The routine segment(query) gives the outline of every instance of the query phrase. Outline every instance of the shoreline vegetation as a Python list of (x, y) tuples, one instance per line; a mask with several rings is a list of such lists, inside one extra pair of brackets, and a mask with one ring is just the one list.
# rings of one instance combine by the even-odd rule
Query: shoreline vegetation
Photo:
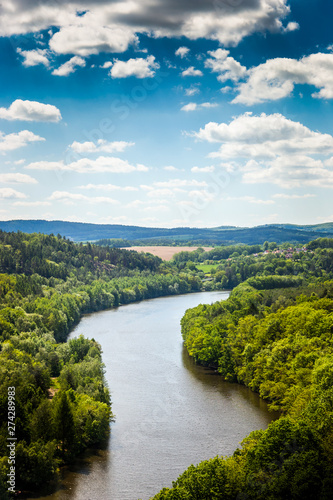
[[(113, 417), (109, 391), (105, 384), (101, 348), (95, 341), (81, 337), (67, 341), (67, 335), (84, 313), (94, 312), (149, 298), (199, 291), (201, 287), (200, 279), (187, 274), (151, 255), (115, 249), (73, 243), (60, 236), (0, 232), (0, 329), (1, 341), (0, 364), (0, 400), (1, 422), (0, 495), (2, 499), (10, 498), (7, 474), (12, 474), (15, 492), (34, 492), (56, 479), (60, 466), (73, 462), (74, 458), (87, 448), (98, 447), (109, 437), (110, 421)], [(8, 432), (8, 387), (15, 387), (15, 407), (14, 426), (16, 439), (14, 460), (9, 463)]]
[[(34, 491), (56, 477), (60, 466), (70, 462), (86, 448), (97, 447), (107, 438), (112, 414), (109, 392), (105, 384), (101, 348), (95, 341), (81, 337), (65, 342), (69, 332), (84, 313), (98, 311), (149, 298), (206, 290), (234, 289), (231, 296), (226, 302), (187, 311), (182, 322), (185, 345), (196, 362), (216, 367), (227, 380), (245, 383), (285, 414), (265, 432), (257, 431), (245, 439), (243, 448), (227, 459), (215, 458), (185, 472), (172, 488), (158, 494), (155, 499), (184, 498), (238, 498), (241, 491), (250, 498), (327, 498), (332, 484), (332, 433), (329, 424), (333, 418), (332, 399), (331, 307), (333, 295), (333, 240), (321, 238), (301, 248), (266, 242), (262, 245), (235, 245), (215, 248), (206, 252), (202, 249), (177, 253), (169, 263), (150, 254), (88, 244), (76, 244), (58, 235), (7, 233), (0, 231), (0, 323), (1, 341), (0, 364), (1, 426), (0, 493), (5, 500), (7, 494), (8, 450), (6, 446), (7, 430), (7, 389), (14, 385), (16, 389), (16, 420), (15, 491)], [(286, 332), (282, 329), (290, 324), (299, 329)], [(290, 492), (285, 484), (292, 480), (294, 490)], [(283, 315), (282, 327), (274, 315)], [(307, 315), (313, 319), (308, 333)], [(276, 466), (276, 462), (282, 455), (283, 465)], [(275, 381), (274, 373), (279, 373), (281, 380)], [(262, 487), (254, 488), (258, 480)]]
[[(322, 239), (313, 242), (298, 252), (288, 248), (286, 252), (266, 250), (266, 257), (255, 256), (268, 262), (270, 275), (265, 273), (249, 278), (234, 288), (227, 300), (210, 305), (200, 305), (187, 311), (181, 321), (184, 344), (190, 355), (201, 365), (215, 367), (225, 380), (244, 384), (268, 401), (270, 409), (281, 411), (281, 417), (269, 425), (267, 430), (254, 431), (244, 439), (239, 449), (230, 457), (216, 457), (189, 467), (173, 484), (172, 488), (165, 488), (153, 497), (154, 500), (236, 499), (281, 500), (290, 499), (327, 500), (332, 497), (333, 481), (333, 285), (332, 275), (333, 255), (333, 240)], [(281, 256), (290, 263), (290, 277), (280, 274)], [(239, 258), (234, 258), (234, 266), (241, 270)]]

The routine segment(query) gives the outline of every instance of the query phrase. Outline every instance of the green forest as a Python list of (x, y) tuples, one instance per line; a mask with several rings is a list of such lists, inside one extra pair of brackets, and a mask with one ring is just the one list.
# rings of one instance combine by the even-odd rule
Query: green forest
[[(162, 490), (154, 500), (272, 499), (330, 499), (333, 486), (333, 362), (332, 343), (333, 321), (333, 239), (319, 238), (302, 247), (265, 241), (262, 245), (235, 245), (216, 247), (206, 253), (202, 248), (189, 252), (179, 252), (169, 263), (147, 253), (73, 242), (61, 236), (0, 231), (0, 403), (1, 421), (0, 498), (11, 498), (8, 486), (15, 470), (15, 491), (34, 491), (56, 480), (60, 467), (71, 462), (85, 449), (102, 446), (107, 440), (113, 416), (109, 390), (105, 382), (101, 348), (95, 340), (81, 337), (66, 342), (68, 334), (84, 313), (102, 310), (150, 298), (206, 290), (232, 290), (229, 300), (188, 310), (182, 320), (182, 334), (186, 348), (197, 363), (214, 368), (225, 380), (246, 385), (267, 401), (271, 409), (280, 411), (281, 417), (264, 431), (255, 431), (245, 438), (241, 447), (231, 457), (216, 457), (189, 468), (174, 483), (172, 488)], [(13, 434), (18, 441), (7, 441)]]
[[(93, 339), (89, 340), (82, 337), (65, 342), (70, 329), (77, 323), (83, 313), (101, 310), (144, 299), (201, 290), (201, 280), (190, 272), (179, 271), (177, 267), (151, 255), (86, 244), (76, 244), (60, 236), (38, 234), (8, 233), (0, 231), (0, 409), (1, 419), (0, 442), (1, 451), (0, 468), (0, 497), (6, 500), (8, 493), (8, 474), (15, 469), (15, 491), (35, 490), (56, 478), (60, 466), (70, 462), (85, 449), (103, 444), (108, 436), (112, 415), (109, 391), (105, 384), (101, 348)], [(8, 436), (16, 437), (14, 463), (11, 459)]]
[[(231, 286), (235, 285), (228, 300), (210, 305), (201, 305), (186, 312), (182, 320), (182, 334), (187, 351), (199, 364), (215, 367), (226, 380), (246, 385), (269, 402), (270, 409), (281, 411), (281, 417), (264, 431), (254, 431), (243, 440), (241, 447), (230, 457), (215, 457), (196, 466), (192, 465), (175, 481), (170, 489), (164, 488), (153, 500), (264, 499), (276, 500), (295, 499), (331, 499), (333, 489), (333, 315), (333, 241), (325, 238), (311, 242), (306, 249), (298, 252), (287, 247), (288, 258), (284, 253), (274, 254), (275, 244), (271, 249), (254, 257), (253, 249), (239, 249), (238, 255), (230, 254), (227, 261), (213, 267), (211, 287), (226, 282)], [(196, 269), (195, 261), (203, 261), (201, 252), (190, 261), (187, 255), (175, 257), (181, 262)]]

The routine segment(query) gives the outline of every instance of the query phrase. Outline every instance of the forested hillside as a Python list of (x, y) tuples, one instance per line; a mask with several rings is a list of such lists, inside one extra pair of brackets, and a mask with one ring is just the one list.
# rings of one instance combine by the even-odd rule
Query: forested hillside
[[(109, 391), (106, 387), (100, 346), (94, 341), (82, 337), (64, 343), (71, 328), (80, 318), (83, 313), (100, 310), (143, 299), (200, 290), (201, 280), (190, 273), (182, 272), (151, 255), (74, 243), (60, 236), (0, 232), (0, 413), (1, 417), (0, 440), (1, 455), (0, 464), (0, 498), (7, 499), (9, 472), (15, 472), (14, 490), (34, 490), (55, 478), (60, 465), (69, 462), (86, 447), (99, 446), (107, 437), (112, 416)], [(8, 437), (17, 439), (11, 449), (8, 445)], [(91, 339), (92, 333), (86, 332)]]
[[(191, 467), (180, 476), (171, 489), (165, 489), (155, 496), (155, 500), (233, 499), (280, 500), (290, 499), (327, 500), (332, 498), (333, 481), (333, 279), (333, 240), (319, 238), (302, 251), (288, 250), (288, 255), (268, 253), (256, 257), (234, 256), (227, 263), (220, 262), (222, 280), (228, 275), (229, 266), (234, 266), (234, 283), (244, 281), (233, 290), (228, 300), (210, 305), (201, 305), (187, 311), (182, 320), (182, 332), (186, 348), (198, 363), (215, 367), (226, 380), (245, 384), (269, 402), (270, 408), (281, 412), (280, 419), (272, 423), (266, 431), (255, 431), (245, 438), (240, 448), (229, 458), (216, 457)], [(254, 276), (243, 281), (249, 274)]]
[(0, 229), (7, 232), (20, 231), (27, 233), (60, 234), (77, 242), (84, 241), (92, 242), (103, 239), (123, 239), (131, 242), (135, 240), (136, 246), (142, 239), (141, 243), (147, 245), (147, 241), (153, 245), (162, 240), (167, 244), (178, 244), (187, 245), (195, 242), (202, 245), (211, 244), (221, 245), (232, 244), (262, 244), (266, 241), (281, 243), (288, 241), (294, 243), (306, 243), (316, 238), (333, 235), (333, 224), (329, 223), (310, 226), (300, 226), (289, 224), (274, 224), (252, 227), (223, 226), (212, 228), (178, 227), (174, 228), (157, 228), (111, 224), (97, 224), (62, 221), (30, 220), (12, 220), (8, 221), (0, 221)]

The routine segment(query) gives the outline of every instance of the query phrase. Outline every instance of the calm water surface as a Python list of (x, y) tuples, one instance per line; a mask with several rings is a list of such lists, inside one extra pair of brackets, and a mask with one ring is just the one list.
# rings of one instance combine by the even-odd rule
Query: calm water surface
[(147, 500), (165, 486), (169, 486), (188, 466), (218, 455), (229, 455), (236, 449), (240, 441), (252, 430), (266, 427), (274, 417), (267, 409), (266, 404), (244, 387), (224, 382), (214, 372), (195, 366), (183, 348), (180, 330), (180, 320), (186, 309), (202, 303), (210, 303), (228, 298), (228, 292), (207, 292), (161, 298), (123, 306), (119, 308), (85, 316), (72, 333), (70, 338), (83, 334), (98, 341), (102, 345), (107, 380), (111, 390), (112, 408), (117, 420), (111, 425), (111, 436), (107, 449), (78, 461), (70, 470), (63, 473), (63, 481), (57, 492), (49, 496), (39, 497), (47, 500), (136, 500), (140, 498)]

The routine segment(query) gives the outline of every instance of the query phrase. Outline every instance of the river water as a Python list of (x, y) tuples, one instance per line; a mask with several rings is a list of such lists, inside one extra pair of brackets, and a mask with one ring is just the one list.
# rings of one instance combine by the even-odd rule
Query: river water
[(171, 486), (173, 481), (190, 465), (218, 455), (229, 455), (236, 449), (240, 441), (253, 430), (267, 427), (276, 416), (268, 412), (266, 404), (255, 394), (245, 387), (225, 382), (213, 372), (194, 365), (183, 347), (180, 329), (180, 320), (187, 308), (194, 307), (200, 303), (210, 303), (228, 298), (229, 292), (206, 292), (185, 295), (159, 298), (85, 316), (71, 334), (71, 338), (82, 334), (99, 342), (103, 350), (103, 360), (106, 366), (106, 378), (111, 389), (112, 409), (116, 417), (115, 422), (111, 424), (111, 435), (107, 449), (82, 458), (69, 470), (64, 471), (62, 481), (57, 492), (39, 499), (49, 500), (147, 500), (163, 487)]

